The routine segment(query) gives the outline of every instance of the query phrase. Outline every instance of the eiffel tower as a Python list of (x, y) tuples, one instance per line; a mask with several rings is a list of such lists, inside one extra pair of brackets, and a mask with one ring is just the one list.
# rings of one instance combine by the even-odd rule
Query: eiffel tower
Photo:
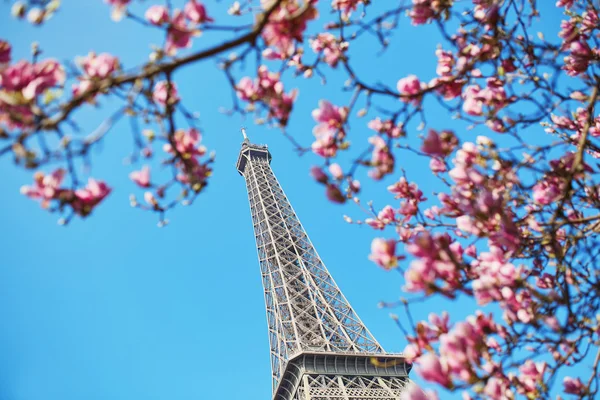
[(244, 139), (237, 162), (237, 170), (245, 178), (252, 218), (266, 304), (272, 374), (273, 400), (364, 400), (398, 399), (407, 383), (410, 367), (401, 355), (387, 354), (359, 318), (341, 292), (318, 255), (270, 167), (271, 155), (266, 145), (251, 144), (243, 130)]

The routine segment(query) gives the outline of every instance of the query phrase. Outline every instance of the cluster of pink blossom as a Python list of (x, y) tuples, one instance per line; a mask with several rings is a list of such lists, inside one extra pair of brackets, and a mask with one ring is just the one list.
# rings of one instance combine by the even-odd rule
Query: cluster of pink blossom
[(189, 0), (185, 5), (183, 10), (175, 9), (170, 17), (169, 10), (164, 6), (155, 5), (148, 8), (145, 14), (146, 21), (155, 26), (162, 26), (168, 24), (167, 33), (167, 38), (165, 46), (165, 52), (169, 55), (175, 55), (178, 49), (189, 48), (192, 44), (192, 37), (200, 35), (199, 25), (215, 21), (208, 14), (204, 4), (196, 0)]
[(339, 61), (344, 57), (344, 54), (348, 48), (348, 43), (338, 41), (331, 33), (320, 33), (315, 38), (310, 41), (311, 47), (315, 53), (321, 54), (322, 52), (324, 61), (332, 67), (336, 67)]
[(576, 177), (581, 175), (581, 173), (594, 171), (588, 164), (583, 163), (583, 170), (580, 174), (578, 171), (573, 171), (573, 165), (575, 158), (575, 153), (569, 152), (559, 159), (550, 161), (551, 170), (541, 179), (535, 184), (532, 190), (532, 198), (535, 203), (541, 205), (548, 205), (553, 203), (564, 191), (570, 176)]
[(588, 42), (591, 33), (600, 25), (598, 11), (593, 8), (590, 8), (577, 17), (572, 17), (569, 21), (563, 20), (561, 23), (561, 30), (558, 36), (563, 40), (562, 45), (563, 50), (568, 50), (569, 55), (564, 58), (565, 65), (562, 68), (571, 76), (577, 76), (584, 73), (592, 62), (596, 62), (600, 61), (600, 49), (590, 46)]
[(206, 185), (207, 179), (211, 175), (211, 170), (208, 164), (200, 162), (199, 158), (206, 154), (206, 146), (200, 145), (201, 139), (200, 132), (193, 128), (187, 130), (177, 130), (174, 135), (171, 143), (164, 145), (163, 150), (168, 153), (179, 156), (177, 165), (180, 171), (176, 178), (182, 183), (191, 185), (194, 190), (199, 191)]
[(405, 102), (410, 102), (417, 105), (421, 102), (423, 91), (427, 88), (427, 84), (419, 80), (417, 76), (413, 75), (410, 75), (406, 77), (401, 79), (397, 82), (397, 89), (401, 96), (401, 100)]
[(108, 78), (118, 70), (119, 66), (119, 62), (117, 58), (109, 54), (105, 53), (97, 55), (91, 51), (88, 55), (80, 60), (80, 65), (83, 71), (83, 75), (79, 78), (79, 82), (72, 85), (72, 92), (75, 97), (89, 90), (95, 83)]
[(409, 12), (409, 16), (411, 19), (413, 25), (421, 25), (430, 22), (434, 17), (450, 7), (452, 5), (452, 1), (442, 0), (412, 0), (413, 7)]
[(385, 134), (390, 138), (397, 138), (405, 136), (404, 128), (402, 123), (395, 123), (391, 120), (382, 120), (378, 117), (368, 122), (368, 128), (373, 130), (381, 134)]
[(373, 147), (370, 164), (373, 168), (369, 172), (370, 177), (376, 180), (380, 180), (386, 175), (391, 174), (394, 170), (395, 159), (388, 144), (381, 136), (373, 136), (369, 138), (369, 142)]
[(155, 84), (152, 95), (153, 100), (158, 104), (162, 106), (171, 106), (175, 104), (180, 101), (180, 99), (177, 88), (176, 84), (174, 82), (164, 81), (160, 81)]
[(33, 107), (36, 102), (37, 97), (44, 93), (49, 89), (60, 86), (64, 83), (66, 75), (64, 69), (60, 63), (51, 59), (45, 60), (32, 64), (23, 60), (11, 65), (9, 64), (10, 58), (10, 45), (3, 41), (3, 53), (2, 57), (5, 61), (0, 69), (0, 122), (10, 129), (27, 127), (32, 124), (34, 115)]
[[(273, 53), (272, 58), (277, 58), (284, 59), (293, 55), (296, 49), (295, 44), (303, 41), (303, 35), (307, 27), (307, 22), (317, 18), (318, 14), (317, 10), (314, 6), (316, 0), (309, 0), (305, 2), (300, 2), (297, 0), (283, 0), (271, 14), (267, 23), (262, 32), (262, 37), (266, 44), (273, 49)], [(261, 0), (262, 8), (267, 10), (274, 6), (274, 0)]]
[(131, 0), (103, 0), (109, 5), (113, 6), (112, 14), (111, 15), (113, 20), (115, 21), (119, 21), (126, 15), (127, 11), (127, 7)]
[(335, 10), (341, 11), (344, 16), (346, 17), (350, 16), (351, 13), (356, 10), (359, 4), (364, 4), (366, 0), (332, 0), (331, 6)]
[(76, 214), (84, 217), (90, 214), (95, 207), (112, 191), (104, 182), (90, 178), (86, 186), (76, 190), (60, 188), (65, 175), (65, 170), (59, 168), (50, 174), (45, 175), (41, 172), (37, 172), (34, 176), (34, 184), (31, 186), (22, 186), (21, 193), (35, 200), (40, 200), (43, 208), (49, 208), (53, 201), (58, 202), (58, 209), (62, 209), (65, 205), (69, 205)]
[(236, 87), (237, 94), (240, 99), (247, 101), (252, 105), (256, 103), (261, 103), (268, 108), (268, 119), (275, 118), (282, 126), (286, 125), (295, 100), (297, 95), (297, 90), (293, 90), (289, 93), (285, 93), (283, 84), (280, 80), (280, 73), (270, 72), (265, 65), (259, 67), (256, 80), (248, 77), (242, 78)]
[(576, 132), (569, 137), (576, 142), (579, 141), (581, 135), (587, 128), (589, 136), (600, 138), (600, 114), (591, 120), (588, 127), (588, 122), (590, 119), (588, 110), (584, 108), (578, 108), (571, 118), (564, 116), (557, 116), (553, 114), (551, 116), (552, 125), (545, 129), (547, 133), (556, 133), (560, 131), (573, 131)]
[(344, 141), (346, 134), (344, 127), (348, 117), (348, 111), (346, 107), (336, 106), (325, 100), (320, 100), (318, 109), (313, 110), (312, 115), (315, 120), (319, 124), (312, 130), (316, 138), (312, 145), (312, 149), (314, 153), (326, 158), (334, 157), (340, 148), (345, 148), (346, 144)]
[[(489, 107), (489, 111), (494, 114), (508, 104), (510, 100), (507, 97), (504, 87), (504, 83), (497, 78), (489, 78), (487, 81), (487, 86), (484, 88), (480, 88), (477, 84), (466, 87), (466, 88), (463, 94), (463, 109), (468, 115), (479, 116), (483, 115), (483, 106)], [(504, 129), (493, 129), (498, 132), (502, 132)]]
[(429, 83), (428, 87), (435, 87), (437, 92), (446, 100), (450, 100), (459, 97), (462, 92), (462, 88), (465, 83), (465, 79), (460, 79), (455, 76), (455, 68), (461, 73), (466, 61), (466, 56), (461, 56), (457, 62), (452, 52), (446, 51), (442, 49), (436, 49), (436, 55), (438, 58), (438, 62), (436, 70), (438, 77), (432, 79)]
[(396, 254), (396, 246), (397, 242), (392, 239), (377, 238), (372, 241), (371, 248), (371, 253), (368, 258), (378, 265), (385, 269), (391, 269), (397, 266), (399, 260), (403, 259), (405, 257)]
[[(449, 327), (449, 319), (447, 314), (443, 313), (441, 317), (430, 313), (429, 322), (420, 322), (416, 328), (417, 336), (408, 336), (409, 344), (405, 349), (404, 353), (407, 358), (412, 360), (417, 364), (419, 373), (425, 380), (436, 383), (447, 388), (451, 388), (459, 382), (472, 382), (477, 380), (482, 373), (489, 376), (483, 391), (490, 399), (499, 400), (513, 397), (513, 392), (509, 389), (510, 379), (502, 370), (499, 364), (492, 360), (491, 354), (498, 345), (496, 339), (491, 335), (497, 335), (502, 338), (507, 336), (505, 329), (494, 322), (492, 316), (477, 312), (475, 316), (468, 317), (466, 321), (456, 323), (453, 327)], [(522, 368), (519, 380), (525, 382), (527, 386), (523, 385), (528, 395), (534, 395), (543, 375), (544, 363), (531, 365), (527, 362)], [(434, 345), (438, 345), (439, 356), (432, 352)], [(466, 399), (472, 398), (467, 395)]]
[(419, 204), (427, 200), (423, 195), (422, 191), (418, 187), (416, 183), (409, 183), (403, 176), (399, 181), (391, 185), (387, 188), (390, 193), (394, 194), (396, 199), (403, 199), (399, 209), (396, 211), (403, 216), (402, 222), (406, 223), (417, 214), (418, 210)]
[[(165, 162), (174, 164), (177, 169), (176, 181), (191, 188), (194, 192), (198, 193), (207, 185), (207, 181), (212, 171), (209, 165), (210, 161), (203, 161), (199, 159), (206, 154), (206, 147), (200, 144), (202, 138), (200, 132), (193, 128), (186, 130), (180, 129), (175, 131), (174, 135), (169, 139), (169, 143), (164, 144), (163, 149), (171, 158)], [(142, 188), (148, 189), (154, 187), (156, 188), (154, 192), (148, 190), (144, 194), (144, 200), (152, 209), (160, 212), (164, 211), (164, 207), (160, 205), (159, 200), (165, 197), (166, 191), (170, 183), (159, 185), (152, 184), (150, 170), (150, 166), (146, 165), (140, 170), (131, 172), (129, 176), (132, 181)], [(134, 198), (132, 202), (133, 207), (138, 205)]]
[(462, 260), (464, 251), (459, 242), (453, 241), (448, 234), (438, 234), (432, 235), (427, 232), (423, 232), (413, 237), (406, 247), (407, 252), (416, 258), (405, 272), (405, 290), (409, 292), (422, 292), (429, 294), (436, 292), (444, 293), (450, 297), (454, 297), (453, 293), (460, 286), (460, 264)]

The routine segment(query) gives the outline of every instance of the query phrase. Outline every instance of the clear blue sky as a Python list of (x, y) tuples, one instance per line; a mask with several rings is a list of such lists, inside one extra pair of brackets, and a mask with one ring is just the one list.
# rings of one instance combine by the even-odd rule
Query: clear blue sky
[[(380, 235), (365, 227), (348, 226), (342, 219), (343, 214), (364, 218), (352, 204), (342, 207), (328, 203), (307, 171), (317, 161), (315, 156), (296, 157), (278, 131), (252, 125), (252, 121), (220, 114), (218, 108), (232, 105), (224, 77), (211, 60), (179, 71), (175, 77), (187, 108), (200, 112), (205, 145), (217, 151), (217, 162), (209, 187), (192, 207), (180, 208), (169, 214), (170, 226), (159, 230), (153, 215), (129, 208), (128, 193), (138, 193), (126, 176), (135, 168), (122, 163), (131, 151), (129, 124), (122, 120), (93, 158), (92, 175), (110, 183), (115, 189), (90, 219), (73, 221), (67, 228), (56, 225), (57, 215), (50, 214), (18, 193), (21, 185), (31, 182), (31, 172), (14, 169), (9, 158), (0, 159), (2, 206), (0, 210), (0, 388), (1, 400), (190, 399), (268, 399), (271, 395), (267, 331), (260, 275), (244, 183), (234, 167), (241, 140), (239, 126), (246, 125), (253, 142), (267, 143), (273, 155), (272, 167), (325, 263), (356, 311), (387, 351), (402, 351), (406, 341), (387, 313), (376, 306), (380, 300), (394, 300), (400, 295), (401, 275), (382, 271), (367, 259), (371, 238)], [(0, 5), (0, 36), (13, 43), (15, 59), (28, 57), (30, 43), (38, 40), (46, 55), (64, 60), (93, 51), (117, 54), (128, 68), (147, 59), (149, 42), (160, 44), (160, 36), (131, 22), (112, 23), (109, 8), (99, 0), (65, 0), (61, 11), (42, 29), (9, 19), (8, 4)], [(434, 75), (437, 38), (432, 27), (413, 28), (405, 17), (394, 44), (383, 58), (377, 56), (379, 48), (359, 47), (355, 51), (357, 68), (381, 80), (393, 83), (412, 72), (427, 80)], [(336, 92), (344, 78), (334, 75), (329, 89), (312, 80), (285, 80), (286, 88), (300, 87), (300, 95), (289, 133), (306, 145), (312, 141), (310, 112), (324, 96), (341, 104), (347, 95)], [(76, 117), (85, 132), (96, 128), (112, 106), (103, 101), (104, 108), (96, 110), (89, 106)], [(426, 177), (427, 162), (404, 152), (397, 162), (415, 179)], [(464, 314), (455, 303), (439, 301), (417, 310), (423, 313), (448, 309)], [(211, 14), (220, 22), (228, 2), (205, 1)], [(374, 190), (364, 195), (380, 208), (392, 200)], [(364, 119), (361, 128), (353, 131), (355, 143), (363, 142), (370, 135)], [(460, 127), (444, 118), (435, 128)], [(423, 190), (431, 197), (432, 188), (426, 180)], [(194, 49), (201, 48), (204, 38), (197, 38)]]

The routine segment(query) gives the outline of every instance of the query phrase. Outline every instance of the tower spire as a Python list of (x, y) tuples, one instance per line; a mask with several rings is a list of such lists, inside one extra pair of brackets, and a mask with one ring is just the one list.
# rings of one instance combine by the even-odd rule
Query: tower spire
[(244, 139), (248, 139), (247, 135), (246, 130), (243, 126), (241, 129), (242, 136), (243, 134)]
[(266, 145), (251, 144), (242, 128), (245, 139), (238, 158), (237, 170), (245, 178), (262, 278), (267, 314), (274, 400), (347, 400), (351, 399), (380, 400), (398, 399), (408, 380), (409, 368), (402, 355), (386, 353), (359, 318), (343, 295), (318, 255), (270, 167), (271, 155)]

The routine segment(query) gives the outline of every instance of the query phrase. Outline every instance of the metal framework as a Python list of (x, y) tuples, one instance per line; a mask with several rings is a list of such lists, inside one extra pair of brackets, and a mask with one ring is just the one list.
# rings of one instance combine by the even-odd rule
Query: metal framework
[(401, 355), (392, 355), (385, 352), (356, 314), (330, 275), (313, 246), (270, 167), (271, 155), (266, 145), (251, 144), (243, 131), (245, 137), (237, 162), (237, 169), (246, 182), (264, 290), (269, 336), (274, 400), (335, 400), (399, 399), (401, 391), (408, 381), (409, 368)]

